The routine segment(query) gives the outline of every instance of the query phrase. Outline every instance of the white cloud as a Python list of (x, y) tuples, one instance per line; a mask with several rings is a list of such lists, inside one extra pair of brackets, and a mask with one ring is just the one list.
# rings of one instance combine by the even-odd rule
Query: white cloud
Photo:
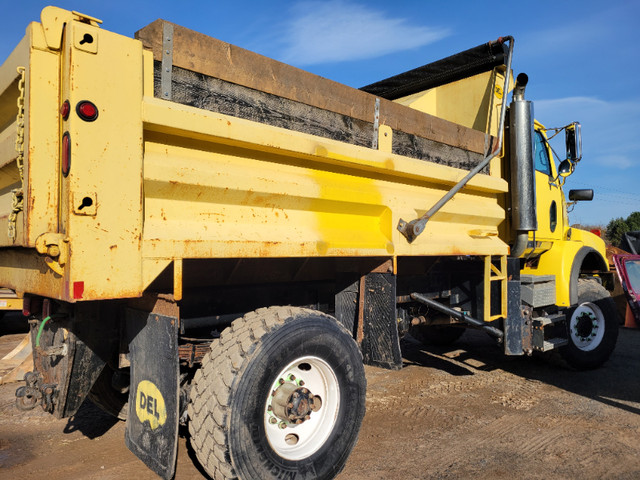
[[(568, 178), (565, 191), (574, 188), (593, 188), (595, 192), (594, 200), (590, 202), (581, 202), (570, 215), (570, 223), (601, 224), (606, 225), (611, 218), (628, 216), (631, 212), (640, 210), (637, 182), (640, 172), (640, 98), (630, 98), (623, 100), (603, 100), (598, 97), (580, 96), (564, 98), (534, 101), (536, 117), (544, 121), (548, 127), (558, 127), (574, 121), (580, 121), (582, 125), (583, 149), (583, 159), (577, 167), (575, 173)], [(555, 147), (558, 154), (564, 154), (563, 136), (559, 135), (555, 141)]]
[(544, 121), (548, 127), (558, 127), (574, 121), (580, 121), (582, 125), (584, 158), (590, 162), (618, 169), (628, 169), (640, 165), (640, 138), (637, 133), (640, 129), (640, 100), (631, 98), (625, 101), (606, 101), (593, 97), (568, 97), (559, 99), (547, 100), (540, 100), (535, 102), (535, 110), (536, 116)]
[(281, 57), (284, 62), (300, 65), (306, 65), (374, 58), (391, 53), (420, 47), (441, 39), (449, 35), (450, 31), (444, 28), (411, 25), (407, 19), (389, 17), (388, 13), (362, 5), (342, 0), (332, 0), (327, 2), (311, 1), (297, 4), (293, 9), (293, 17), (286, 22), (284, 38), (285, 47)]
[(605, 156), (598, 157), (597, 161), (602, 164), (625, 170), (634, 167), (638, 164), (632, 160), (629, 156), (621, 155), (603, 155)]

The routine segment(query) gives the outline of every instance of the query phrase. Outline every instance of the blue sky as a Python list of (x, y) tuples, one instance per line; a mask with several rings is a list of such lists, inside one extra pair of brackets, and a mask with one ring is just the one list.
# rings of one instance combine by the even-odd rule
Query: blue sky
[[(104, 28), (128, 36), (157, 18), (162, 18), (354, 87), (359, 87), (505, 35), (514, 35), (515, 41), (514, 73), (526, 72), (530, 79), (526, 97), (535, 102), (536, 117), (547, 126), (561, 126), (576, 120), (582, 122), (584, 158), (566, 184), (567, 188), (595, 188), (595, 201), (579, 203), (570, 215), (570, 223), (605, 224), (614, 217), (624, 217), (640, 209), (640, 53), (637, 44), (637, 35), (640, 28), (640, 1), (552, 1), (495, 3), (476, 1), (403, 1), (353, 0), (303, 1), (287, 0), (222, 2), (218, 1), (60, 1), (55, 5), (101, 18)], [(50, 2), (26, 1), (4, 1), (0, 21), (0, 57), (4, 60), (23, 35), (28, 21), (39, 20), (40, 10)], [(561, 155), (564, 147), (559, 142), (555, 147)]]

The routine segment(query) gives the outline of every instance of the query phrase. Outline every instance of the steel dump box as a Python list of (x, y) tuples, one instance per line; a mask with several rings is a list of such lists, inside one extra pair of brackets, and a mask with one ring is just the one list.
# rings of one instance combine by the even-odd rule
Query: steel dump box
[[(0, 68), (0, 277), (3, 288), (69, 301), (140, 297), (154, 282), (169, 281), (178, 300), (195, 262), (208, 259), (381, 257), (394, 260), (400, 257), (443, 255), (507, 255), (508, 247), (497, 233), (506, 216), (502, 198), (509, 189), (498, 160), (476, 177), (430, 220), (427, 231), (411, 245), (396, 229), (399, 219), (418, 218), (491, 150), (496, 141), (485, 133), (331, 81), (161, 20), (139, 31), (135, 40), (101, 29), (97, 19), (53, 8), (44, 10), (41, 23), (30, 23), (24, 38)], [(83, 118), (80, 106), (86, 100), (98, 110), (94, 119)], [(24, 156), (18, 156), (15, 146), (18, 135), (24, 135)], [(24, 99), (24, 127), (18, 120), (18, 100)]]

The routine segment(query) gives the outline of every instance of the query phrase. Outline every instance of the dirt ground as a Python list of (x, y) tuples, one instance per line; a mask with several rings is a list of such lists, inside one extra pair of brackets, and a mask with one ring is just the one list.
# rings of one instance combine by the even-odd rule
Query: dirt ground
[[(366, 415), (358, 443), (339, 480), (410, 479), (504, 479), (525, 478), (638, 479), (640, 475), (640, 330), (622, 329), (615, 354), (603, 368), (592, 372), (572, 372), (560, 369), (537, 358), (504, 357), (489, 337), (477, 332), (468, 332), (452, 347), (426, 350), (414, 343), (405, 343), (405, 368), (397, 373), (367, 366), (368, 391)], [(124, 424), (113, 420), (87, 401), (72, 419), (56, 420), (38, 408), (25, 414), (14, 408), (14, 392), (18, 384), (0, 385), (0, 478), (43, 479), (156, 479), (123, 445)], [(203, 478), (183, 436), (180, 440), (176, 480)], [(23, 335), (6, 330), (0, 333), (0, 358), (9, 351)]]

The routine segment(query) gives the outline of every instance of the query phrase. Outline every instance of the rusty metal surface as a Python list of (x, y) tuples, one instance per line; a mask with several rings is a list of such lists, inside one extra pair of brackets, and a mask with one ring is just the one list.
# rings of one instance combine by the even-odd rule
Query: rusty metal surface
[(186, 363), (188, 367), (192, 367), (197, 364), (201, 363), (202, 359), (208, 352), (210, 348), (210, 344), (208, 341), (204, 343), (187, 343), (179, 346), (179, 349), (178, 349), (180, 361)]
[[(430, 222), (430, 230), (423, 240), (409, 245), (394, 228), (394, 218), (413, 216), (457, 182), (464, 170), (230, 116), (153, 98), (153, 56), (143, 53), (140, 42), (99, 28), (98, 22), (60, 9), (47, 9), (0, 71), (0, 110), (6, 103), (9, 117), (15, 114), (15, 66), (26, 62), (26, 177), (29, 182), (24, 212), (18, 214), (15, 244), (3, 236), (7, 221), (0, 218), (0, 245), (38, 246), (37, 250), (0, 250), (0, 286), (71, 302), (104, 299), (139, 297), (173, 262), (174, 268), (173, 293), (177, 301), (181, 296), (181, 259), (379, 257), (392, 263), (380, 268), (392, 271), (396, 255), (506, 255), (509, 246), (496, 235), (506, 213), (498, 201), (508, 190), (507, 182), (497, 174), (479, 175)], [(18, 181), (13, 153), (0, 158), (0, 185), (7, 189)], [(59, 172), (60, 145), (63, 132), (71, 137), (71, 167), (67, 176)], [(90, 100), (98, 109), (97, 119), (87, 122), (74, 113), (79, 100)], [(73, 111), (66, 120), (59, 116), (60, 99), (68, 99)], [(12, 138), (12, 122), (7, 122), (8, 130), (0, 132), (2, 153)], [(89, 46), (77, 41), (86, 34), (98, 40)], [(477, 239), (470, 233), (487, 230), (494, 235)], [(0, 215), (7, 207), (8, 198), (0, 196)], [(388, 107), (412, 111), (421, 119), (424, 114), (400, 105)], [(458, 127), (450, 129), (451, 139), (461, 131)]]

